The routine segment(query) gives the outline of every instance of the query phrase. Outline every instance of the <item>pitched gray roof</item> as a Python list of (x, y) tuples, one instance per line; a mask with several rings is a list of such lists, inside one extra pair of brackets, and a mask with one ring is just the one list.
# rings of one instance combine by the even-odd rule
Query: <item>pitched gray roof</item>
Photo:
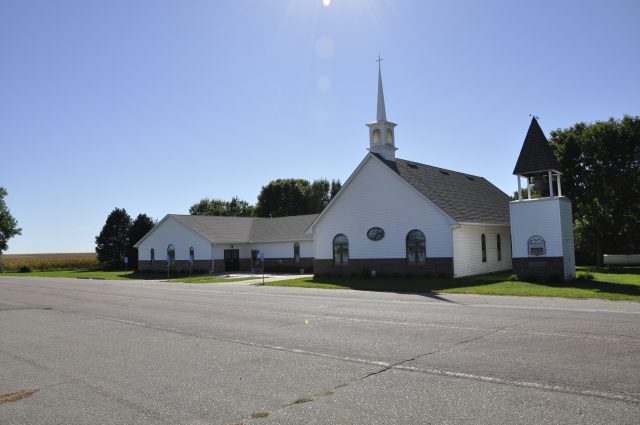
[(169, 216), (174, 218), (212, 242), (232, 242), (236, 243), (249, 242), (301, 241), (314, 239), (312, 235), (306, 234), (306, 230), (313, 221), (317, 218), (317, 214), (273, 218), (237, 217), (207, 216), (179, 215), (170, 214)]
[(522, 175), (524, 176), (538, 172), (552, 170), (559, 171), (560, 167), (554, 155), (553, 151), (546, 138), (535, 117), (532, 120), (524, 141), (520, 154), (513, 172), (514, 175)]
[(496, 224), (509, 223), (509, 205), (510, 197), (484, 178), (415, 162), (399, 159), (394, 162), (386, 160), (377, 154), (373, 154), (455, 220), (461, 222)]

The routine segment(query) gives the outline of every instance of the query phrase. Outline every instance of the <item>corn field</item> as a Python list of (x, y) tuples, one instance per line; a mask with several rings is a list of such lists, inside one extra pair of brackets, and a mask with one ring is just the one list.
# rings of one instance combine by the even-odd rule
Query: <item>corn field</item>
[(11, 272), (20, 271), (20, 269), (28, 268), (34, 271), (66, 270), (79, 269), (99, 269), (100, 265), (96, 257), (96, 253), (52, 253), (48, 254), (6, 254), (0, 255), (0, 270), (7, 272)]

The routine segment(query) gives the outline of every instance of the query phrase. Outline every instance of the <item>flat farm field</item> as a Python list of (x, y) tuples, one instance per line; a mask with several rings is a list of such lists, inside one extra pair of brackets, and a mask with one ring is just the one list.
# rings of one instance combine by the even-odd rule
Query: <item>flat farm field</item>
[(27, 268), (33, 271), (58, 270), (87, 269), (96, 269), (100, 268), (100, 264), (96, 258), (96, 253), (88, 252), (90, 253), (53, 253), (31, 254), (6, 254), (0, 255), (0, 268), (6, 272), (27, 271)]

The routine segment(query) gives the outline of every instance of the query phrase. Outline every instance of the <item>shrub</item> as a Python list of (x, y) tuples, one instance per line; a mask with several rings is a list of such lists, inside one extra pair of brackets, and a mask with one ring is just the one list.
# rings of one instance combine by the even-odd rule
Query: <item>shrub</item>
[(439, 273), (438, 274), (438, 278), (441, 279), (445, 279), (449, 278), (449, 275), (447, 273), (441, 272)]
[(428, 279), (432, 278), (432, 274), (428, 272), (427, 272), (423, 274), (423, 277), (427, 279)]
[(511, 274), (508, 279), (508, 281), (519, 281), (519, 279), (518, 275), (514, 274)]
[(585, 281), (588, 280), (592, 280), (594, 279), (594, 275), (592, 273), (588, 272), (579, 272), (577, 276), (577, 280), (581, 280)]
[(20, 266), (18, 271), (21, 273), (28, 273), (32, 271), (31, 267), (27, 265), (22, 265), (24, 266)]

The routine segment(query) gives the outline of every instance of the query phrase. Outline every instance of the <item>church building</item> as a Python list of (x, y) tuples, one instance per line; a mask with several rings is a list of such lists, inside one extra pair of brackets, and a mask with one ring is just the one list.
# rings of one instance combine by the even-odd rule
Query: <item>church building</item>
[[(526, 177), (528, 199), (512, 201), (510, 197), (484, 178), (396, 157), (395, 123), (387, 120), (381, 72), (379, 67), (376, 120), (368, 124), (369, 142), (368, 152), (337, 194), (320, 214), (291, 217), (269, 218), (168, 215), (137, 243), (140, 270), (195, 269), (214, 273), (254, 269), (264, 263), (265, 271), (312, 271), (318, 275), (373, 276), (460, 277), (514, 269), (521, 276), (546, 278), (555, 277), (568, 279), (575, 277), (570, 200), (562, 196), (559, 167), (537, 120), (533, 118), (514, 172), (518, 177), (518, 190), (522, 194), (520, 177)], [(532, 199), (532, 186), (548, 183), (548, 197)], [(558, 185), (554, 192), (553, 178)]]
[(397, 158), (396, 154), (395, 123), (387, 120), (381, 73), (379, 68), (376, 122), (369, 123), (369, 151), (336, 196), (311, 225), (309, 230), (314, 234), (315, 253), (314, 270), (316, 274), (371, 274), (457, 277), (511, 269), (511, 236), (509, 214), (509, 196), (482, 177)]

